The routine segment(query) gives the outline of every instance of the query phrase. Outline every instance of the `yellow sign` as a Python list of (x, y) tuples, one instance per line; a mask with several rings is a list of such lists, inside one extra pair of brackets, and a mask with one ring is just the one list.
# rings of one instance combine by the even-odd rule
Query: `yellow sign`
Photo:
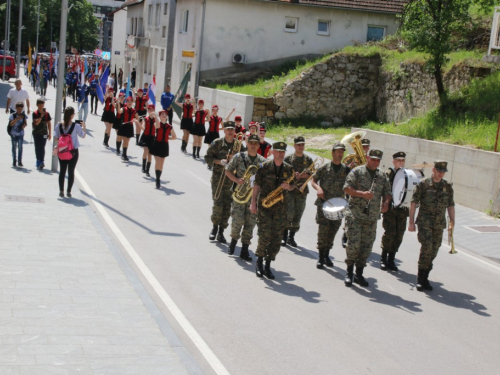
[(189, 57), (194, 58), (195, 56), (195, 51), (186, 50), (182, 50), (182, 57)]

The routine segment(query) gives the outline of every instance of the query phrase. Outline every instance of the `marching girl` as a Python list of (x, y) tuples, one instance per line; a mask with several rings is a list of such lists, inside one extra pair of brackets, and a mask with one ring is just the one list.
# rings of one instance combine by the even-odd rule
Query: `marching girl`
[[(216, 139), (220, 137), (219, 130), (223, 130), (223, 118), (218, 115), (219, 106), (213, 104), (212, 108), (211, 115), (209, 119), (209, 128), (207, 133), (205, 136), (204, 143), (209, 145)], [(207, 167), (210, 171), (212, 169), (207, 163)]]
[(114, 99), (114, 92), (113, 88), (108, 88), (105, 95), (105, 101), (104, 110), (102, 115), (101, 120), (105, 125), (105, 132), (103, 144), (104, 146), (109, 147), (108, 142), (110, 138), (111, 129), (113, 125), (115, 118), (113, 103)]
[[(148, 95), (144, 95), (144, 93), (143, 89), (139, 89), (138, 91), (137, 89), (137, 95), (135, 99), (135, 108), (137, 112), (141, 122), (142, 122), (143, 118), (145, 118), (147, 113), (147, 103), (149, 99)], [(136, 145), (139, 145), (139, 141), (141, 130), (141, 123), (139, 122), (137, 123), (136, 124), (136, 130), (135, 134), (136, 140)]]
[(146, 174), (146, 176), (150, 177), (149, 171), (151, 166), (152, 156), (150, 150), (153, 146), (155, 140), (156, 134), (156, 127), (159, 127), (159, 119), (155, 113), (155, 106), (151, 104), (147, 106), (148, 115), (144, 119), (142, 123), (142, 128), (143, 132), (139, 142), (139, 146), (143, 147), (143, 157), (142, 172)]
[(163, 110), (159, 112), (160, 121), (155, 121), (156, 133), (156, 137), (153, 145), (149, 152), (155, 157), (155, 160), (156, 188), (158, 189), (162, 186), (160, 184), (160, 179), (162, 172), (165, 158), (169, 156), (169, 139), (174, 140), (176, 139), (176, 135), (174, 130), (172, 126), (168, 122), (168, 114), (166, 110)]
[(266, 131), (265, 127), (261, 127), (259, 133), (260, 139), (259, 148), (257, 151), (257, 153), (267, 159), (270, 153), (272, 147), (271, 144), (266, 141), (265, 140)]
[(122, 143), (122, 137), (118, 135), (118, 131), (120, 128), (123, 121), (123, 116), (121, 112), (120, 111), (121, 108), (125, 106), (124, 101), (125, 97), (124, 93), (120, 92), (117, 100), (115, 97), (115, 101), (114, 106), (116, 110), (116, 114), (115, 119), (113, 123), (113, 130), (114, 128), (117, 136), (116, 141), (116, 153), (117, 155), (121, 155), (121, 151), (120, 150)]
[(119, 111), (122, 115), (123, 122), (118, 131), (118, 136), (122, 137), (123, 141), (123, 148), (122, 161), (129, 161), (127, 154), (128, 147), (130, 138), (134, 138), (134, 124), (137, 124), (139, 118), (136, 110), (132, 107), (133, 101), (133, 97), (128, 97), (126, 103), (126, 107), (120, 107)]
[(183, 130), (183, 134), (182, 141), (181, 151), (186, 152), (187, 144), (188, 146), (189, 136), (190, 132), (193, 126), (193, 115), (194, 107), (191, 103), (191, 96), (188, 94), (185, 95), (184, 103), (181, 103), (176, 100), (175, 103), (183, 109), (183, 113), (181, 121), (181, 130)]
[(208, 114), (209, 116), (209, 111), (204, 108), (204, 101), (199, 99), (198, 104), (198, 108), (195, 113), (195, 119), (193, 127), (190, 132), (193, 136), (193, 159), (200, 158), (199, 154), (201, 149), (202, 144), (202, 140), (206, 133), (205, 124)]

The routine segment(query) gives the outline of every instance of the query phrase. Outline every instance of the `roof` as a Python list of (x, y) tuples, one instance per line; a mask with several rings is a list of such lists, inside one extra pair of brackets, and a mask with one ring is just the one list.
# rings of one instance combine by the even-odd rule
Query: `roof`
[(271, 0), (276, 2), (300, 4), (305, 5), (338, 8), (346, 9), (361, 10), (388, 13), (402, 13), (405, 4), (409, 2), (409, 0)]
[(118, 8), (122, 9), (124, 9), (123, 8), (135, 5), (137, 5), (143, 2), (145, 0), (126, 0), (123, 5)]

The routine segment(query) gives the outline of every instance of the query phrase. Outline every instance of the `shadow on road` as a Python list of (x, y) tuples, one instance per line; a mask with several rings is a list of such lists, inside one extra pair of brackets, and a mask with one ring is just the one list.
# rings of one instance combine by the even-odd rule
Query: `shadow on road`
[(284, 251), (288, 250), (290, 251), (296, 255), (304, 257), (311, 259), (317, 259), (317, 252), (315, 256), (315, 252), (309, 249), (302, 246), (293, 247), (289, 245), (288, 245), (280, 250), (280, 251)]
[(58, 200), (65, 204), (72, 205), (76, 207), (84, 207), (88, 206), (88, 203), (85, 201), (80, 199), (74, 198), (70, 198), (64, 197), (66, 198), (59, 198)]
[(429, 298), (435, 301), (452, 307), (471, 310), (473, 312), (478, 315), (486, 317), (491, 317), (491, 315), (485, 311), (488, 309), (483, 305), (474, 301), (477, 299), (471, 295), (459, 292), (450, 291), (444, 288), (442, 283), (437, 282), (433, 282), (430, 280), (434, 290), (426, 293)]
[(289, 282), (295, 280), (289, 273), (284, 272), (273, 269), (273, 272), (275, 276), (275, 280), (269, 280), (265, 277), (263, 280), (267, 286), (266, 288), (279, 293), (293, 297), (300, 297), (305, 301), (311, 303), (317, 303), (321, 302), (320, 298), (320, 293), (313, 291), (307, 291), (302, 287)]

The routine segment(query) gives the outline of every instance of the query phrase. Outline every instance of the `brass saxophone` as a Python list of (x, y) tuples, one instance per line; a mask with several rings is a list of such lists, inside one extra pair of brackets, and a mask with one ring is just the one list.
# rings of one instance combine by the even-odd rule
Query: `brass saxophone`
[(253, 191), (253, 187), (251, 181), (252, 177), (257, 173), (258, 167), (254, 165), (250, 165), (245, 172), (243, 176), (244, 183), (235, 187), (232, 197), (234, 201), (241, 204), (245, 204), (249, 201), (252, 196)]
[[(263, 199), (262, 200), (262, 206), (266, 208), (269, 208), (276, 204), (276, 203), (284, 201), (283, 188), (280, 186), (274, 190), (270, 193)], [(296, 175), (292, 175), (285, 183), (289, 184), (294, 180), (295, 176)]]

